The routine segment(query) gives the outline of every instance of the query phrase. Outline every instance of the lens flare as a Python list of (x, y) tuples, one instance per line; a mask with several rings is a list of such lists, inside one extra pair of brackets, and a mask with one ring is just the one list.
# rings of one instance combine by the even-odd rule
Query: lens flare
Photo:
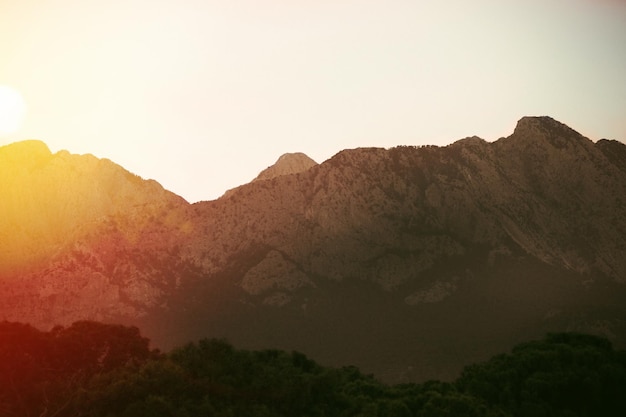
[(0, 135), (8, 135), (18, 131), (24, 119), (26, 110), (26, 104), (21, 94), (15, 89), (9, 86), (4, 85), (0, 85)]

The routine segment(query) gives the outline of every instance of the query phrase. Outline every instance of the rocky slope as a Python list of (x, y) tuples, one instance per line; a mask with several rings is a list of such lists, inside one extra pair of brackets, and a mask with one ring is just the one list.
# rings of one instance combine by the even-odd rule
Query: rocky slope
[(274, 165), (271, 166), (262, 171), (253, 181), (267, 180), (281, 176), (300, 173), (306, 171), (312, 167), (318, 165), (315, 161), (303, 153), (286, 153), (279, 158)]
[[(165, 190), (156, 181), (146, 181), (108, 160), (88, 155), (73, 155), (65, 151), (52, 154), (45, 144), (39, 141), (24, 141), (0, 148), (0, 295), (2, 299), (0, 317), (13, 320), (27, 320), (43, 327), (56, 323), (66, 323), (82, 317), (105, 318), (118, 313), (126, 317), (136, 315), (136, 311), (119, 299), (143, 297), (143, 304), (153, 303), (154, 286), (161, 274), (154, 274), (154, 265), (149, 266), (142, 259), (157, 246), (167, 253), (179, 242), (176, 229), (161, 226), (168, 221), (173, 208), (188, 206), (183, 199)], [(120, 249), (143, 253), (142, 257), (131, 257), (123, 264), (115, 258)]]
[[(301, 350), (330, 365), (355, 364), (388, 380), (450, 378), (463, 366), (547, 331), (570, 330), (601, 332), (623, 346), (626, 342), (626, 145), (616, 141), (591, 141), (549, 117), (522, 118), (511, 136), (489, 143), (473, 136), (444, 147), (365, 148), (343, 151), (319, 165), (303, 155), (287, 155), (250, 183), (233, 190), (219, 200), (190, 205), (151, 182), (142, 181), (109, 162), (65, 153), (51, 155), (40, 142), (0, 148), (0, 177), (10, 192), (2, 207), (14, 219), (1, 225), (2, 251), (1, 316), (10, 320), (26, 319), (42, 327), (83, 318), (139, 323), (162, 348), (201, 336), (225, 336), (238, 345)], [(8, 160), (22, 167), (21, 158), (36, 159), (31, 155), (43, 155), (23, 171), (2, 170)], [(58, 190), (47, 194), (27, 192), (41, 176), (51, 179), (42, 189)], [(80, 168), (80, 180), (67, 178)], [(35, 144), (38, 151), (16, 151)], [(42, 219), (40, 211), (53, 213)]]
[[(281, 155), (276, 162), (259, 173), (257, 177), (252, 180), (252, 182), (267, 180), (286, 175), (298, 174), (306, 171), (312, 167), (318, 165), (315, 161), (303, 153), (297, 152), (299, 153), (288, 153)], [(229, 197), (242, 186), (228, 190), (223, 197)]]

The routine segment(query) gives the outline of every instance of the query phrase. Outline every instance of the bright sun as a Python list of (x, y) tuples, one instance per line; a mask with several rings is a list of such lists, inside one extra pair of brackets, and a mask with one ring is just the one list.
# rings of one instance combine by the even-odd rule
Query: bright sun
[(5, 135), (15, 133), (20, 127), (24, 118), (26, 110), (26, 105), (24, 100), (19, 92), (13, 88), (5, 85), (0, 85), (0, 135)]

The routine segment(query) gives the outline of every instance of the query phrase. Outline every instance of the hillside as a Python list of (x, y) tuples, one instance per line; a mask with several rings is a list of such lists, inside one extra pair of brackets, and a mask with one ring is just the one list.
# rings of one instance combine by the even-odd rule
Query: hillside
[(91, 155), (72, 155), (64, 150), (53, 155), (43, 142), (31, 140), (0, 147), (0, 184), (2, 195), (0, 202), (0, 272), (6, 274), (13, 268), (27, 268), (40, 261), (47, 261), (60, 247), (78, 237), (81, 230), (105, 217), (140, 210), (144, 213), (150, 213), (165, 205), (178, 203), (181, 199), (165, 190), (154, 181), (144, 181), (107, 159), (98, 159)]
[[(144, 181), (106, 160), (60, 153), (51, 155), (42, 143), (18, 144), (0, 148), (0, 157), (24, 170), (2, 170), (3, 189), (11, 190), (1, 206), (13, 221), (2, 225), (2, 256), (1, 313), (6, 319), (28, 321), (44, 329), (85, 318), (139, 324), (158, 345), (168, 347), (202, 337), (225, 337), (242, 347), (296, 349), (328, 365), (354, 364), (389, 381), (455, 378), (461, 367), (548, 331), (584, 331), (606, 335), (619, 347), (626, 345), (626, 145), (616, 141), (593, 142), (550, 117), (525, 117), (510, 136), (491, 143), (473, 136), (444, 147), (363, 148), (343, 151), (319, 165), (301, 156), (297, 162), (267, 171), (271, 174), (230, 191), (222, 199), (190, 205), (151, 181)], [(37, 152), (18, 149), (36, 144)]]

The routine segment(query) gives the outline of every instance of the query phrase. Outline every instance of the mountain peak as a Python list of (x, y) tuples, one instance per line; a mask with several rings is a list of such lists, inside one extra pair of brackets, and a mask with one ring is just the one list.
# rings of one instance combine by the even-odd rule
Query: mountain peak
[(519, 120), (514, 131), (513, 136), (517, 137), (540, 138), (546, 139), (559, 148), (566, 146), (568, 141), (577, 141), (584, 138), (582, 135), (568, 126), (548, 116), (538, 116), (534, 117), (526, 116)]
[(32, 161), (51, 156), (51, 152), (46, 144), (39, 140), (26, 140), (17, 142), (3, 146), (0, 146), (0, 160), (7, 162), (14, 161), (14, 162), (21, 161)]
[(300, 152), (295, 153), (286, 153), (279, 157), (276, 163), (262, 171), (254, 180), (254, 181), (271, 179), (276, 177), (303, 172), (319, 164), (305, 154)]
[(517, 123), (515, 130), (538, 129), (536, 128), (547, 129), (561, 129), (564, 127), (568, 129), (570, 128), (558, 121), (549, 116), (523, 116)]

